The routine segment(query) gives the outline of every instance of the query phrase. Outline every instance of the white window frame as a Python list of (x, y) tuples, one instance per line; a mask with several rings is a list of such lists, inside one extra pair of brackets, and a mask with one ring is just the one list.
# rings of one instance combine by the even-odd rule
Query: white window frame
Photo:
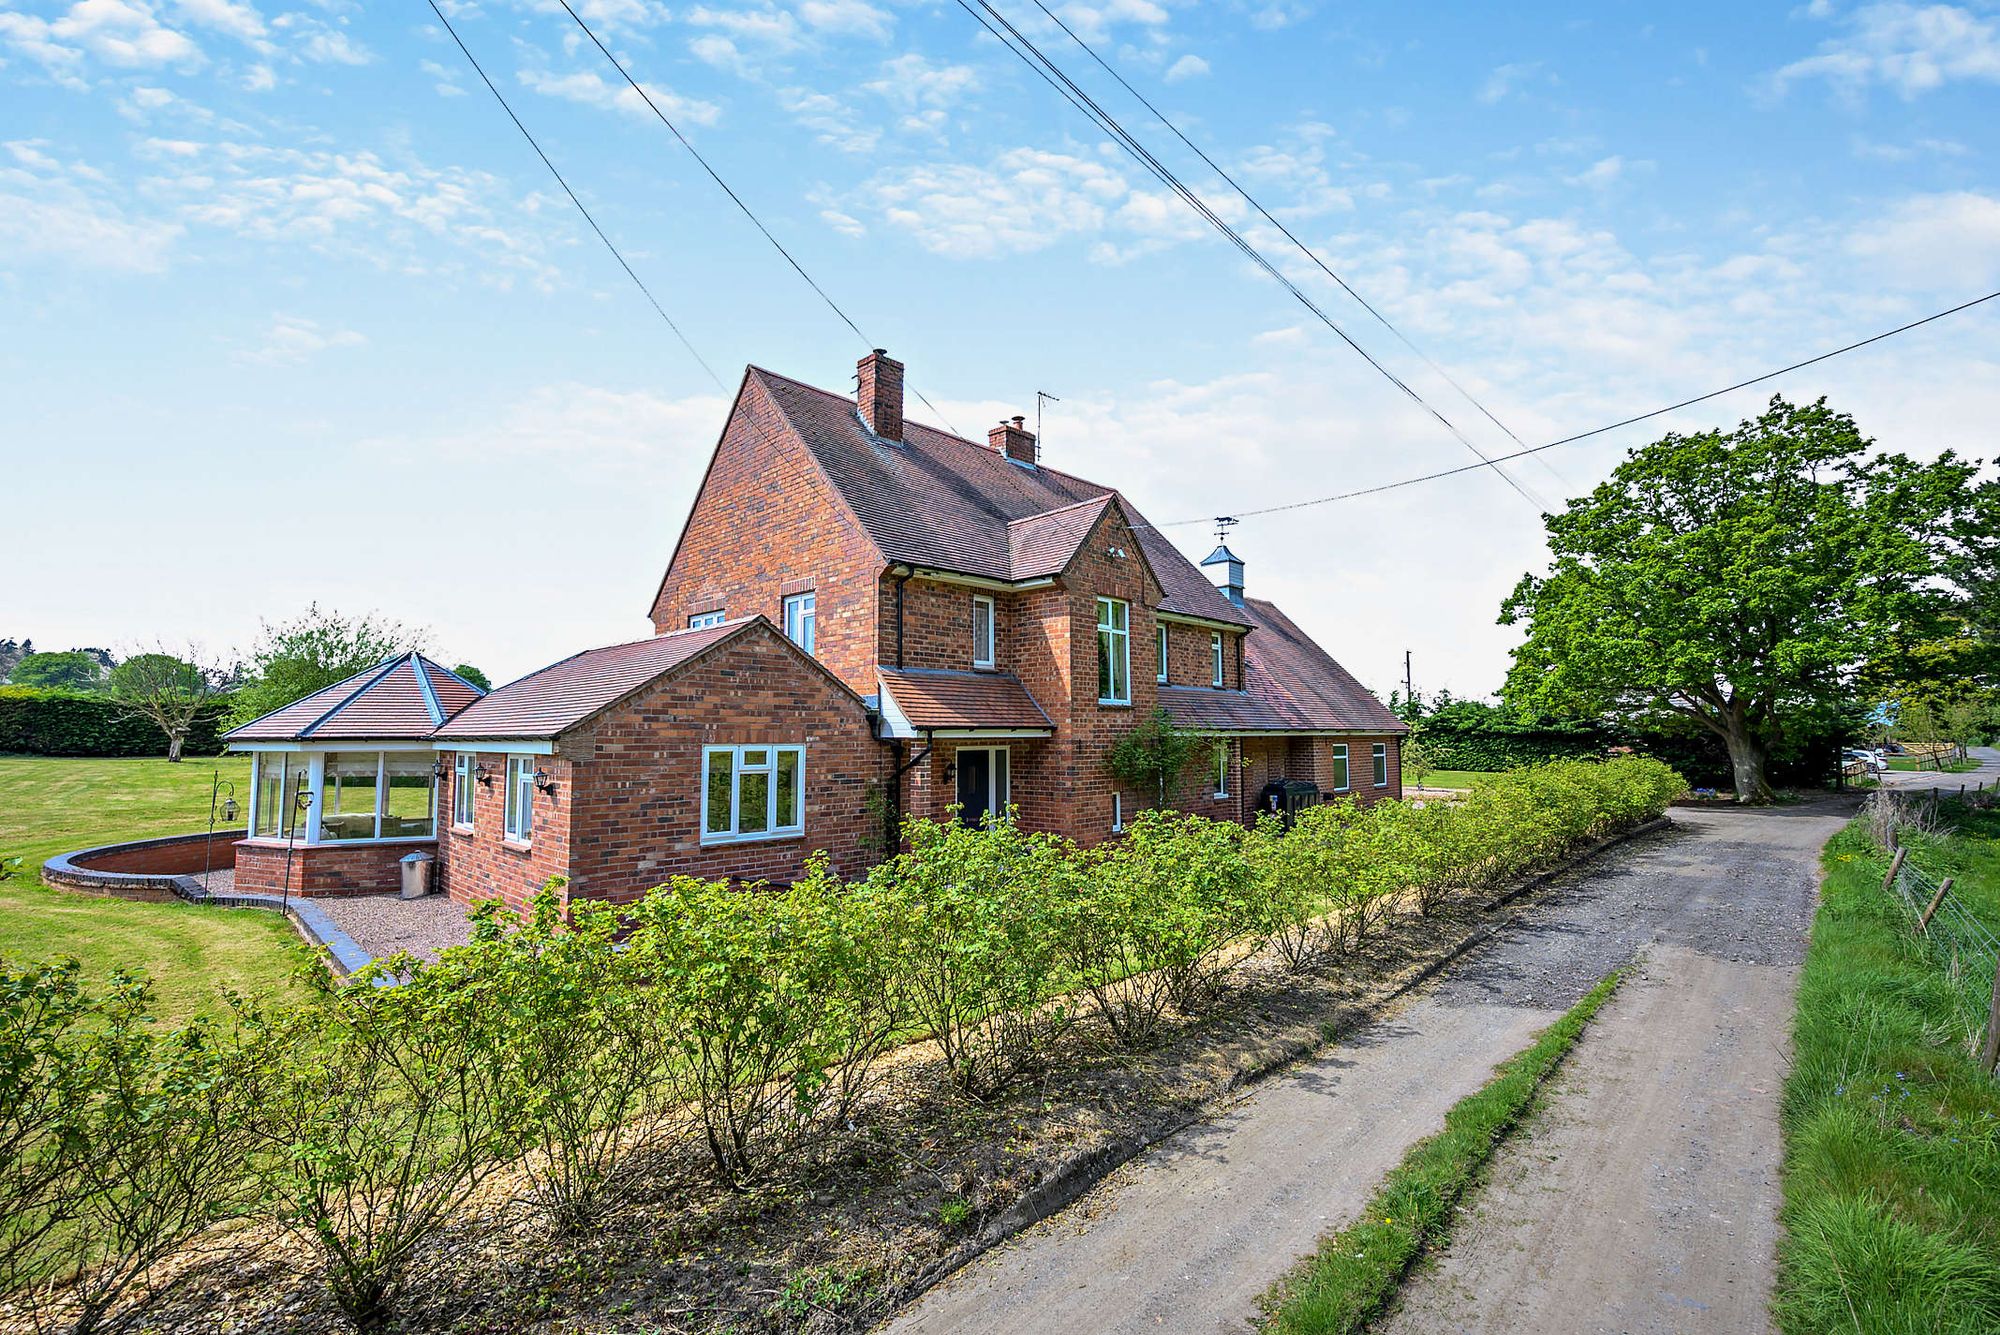
[[(470, 832), (474, 830), (476, 822), (476, 778), (477, 758), (474, 753), (458, 752), (454, 762), (452, 825), (454, 829)], [(464, 819), (459, 819), (462, 808)]]
[(532, 844), (534, 775), (538, 758), (531, 756), (508, 756), (505, 768), (505, 799), (503, 805), (503, 838), (508, 842), (524, 846)]
[[(979, 669), (992, 669), (996, 662), (997, 622), (997, 609), (993, 597), (983, 594), (973, 594), (971, 600), (972, 609), (971, 616), (972, 650), (971, 667)], [(982, 647), (980, 636), (980, 611), (983, 606), (985, 613), (985, 642)]]
[(700, 629), (713, 627), (722, 624), (726, 619), (726, 609), (718, 608), (711, 611), (690, 614), (687, 619), (687, 629)]
[(816, 592), (810, 590), (784, 597), (782, 605), (783, 630), (787, 638), (808, 655), (816, 656)]
[(1124, 829), (1122, 810), (1122, 792), (1115, 790), (1111, 793), (1112, 803), (1112, 818), (1111, 829), (1112, 833), (1122, 833)]
[[(757, 842), (803, 836), (806, 799), (806, 747), (802, 744), (749, 743), (741, 745), (704, 747), (700, 776), (699, 841), (702, 845)], [(710, 772), (712, 757), (725, 754), (731, 756), (730, 808), (727, 830), (712, 831), (710, 827)], [(747, 774), (766, 774), (767, 829), (742, 833), (740, 807), (743, 777)], [(778, 824), (778, 783), (779, 755), (787, 753), (797, 755), (796, 820), (782, 826)], [(766, 758), (761, 765), (745, 765), (745, 752), (763, 752)]]
[[(1006, 821), (1011, 804), (1011, 748), (1007, 746), (973, 747), (960, 746), (953, 754), (954, 767), (969, 752), (980, 751), (988, 753), (988, 783), (987, 808), (1001, 821)], [(951, 800), (955, 802), (959, 796), (955, 777), (952, 784)]]
[(1215, 630), (1211, 635), (1212, 661), (1212, 687), (1221, 688), (1225, 680), (1225, 663), (1223, 637), (1221, 632)]
[(1388, 776), (1387, 747), (1386, 743), (1378, 742), (1372, 745), (1371, 759), (1374, 777), (1374, 787), (1383, 788), (1388, 786), (1389, 780)]
[(1131, 704), (1129, 602), (1100, 596), (1097, 600), (1097, 637), (1103, 666), (1110, 669), (1109, 694), (1101, 673), (1098, 703), (1102, 705), (1127, 705)]
[(1339, 763), (1343, 782), (1334, 787), (1334, 792), (1346, 792), (1351, 790), (1351, 762), (1348, 745), (1344, 743), (1335, 743), (1331, 748), (1333, 759)]
[(1228, 780), (1230, 755), (1229, 743), (1220, 742), (1215, 745), (1215, 781), (1213, 797), (1220, 799), (1230, 796)]
[(1163, 684), (1169, 683), (1169, 665), (1168, 661), (1169, 641), (1168, 626), (1163, 622), (1156, 624), (1157, 658), (1156, 682)]

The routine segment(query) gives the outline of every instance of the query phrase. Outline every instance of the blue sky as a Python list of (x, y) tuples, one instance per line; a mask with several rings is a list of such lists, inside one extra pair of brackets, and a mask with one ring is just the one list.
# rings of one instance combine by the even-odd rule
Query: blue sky
[[(13, 542), (0, 572), (0, 632), (50, 646), (194, 641), (223, 652), (312, 601), (431, 627), (436, 650), (510, 677), (583, 646), (636, 636), (727, 403), (599, 246), (423, 5), (221, 0), (0, 1), (0, 420)], [(1068, 23), (1524, 440), (1540, 441), (1701, 392), (2000, 287), (2000, 11), (1984, 5), (1435, 6), (1117, 1), (1057, 7)], [(1157, 522), (1262, 507), (1458, 464), (1471, 456), (1152, 181), (955, 5), (826, 0), (688, 6), (597, 0), (578, 7), (750, 205), (952, 424), (970, 435), (1050, 391), (1044, 457), (1125, 491)], [(842, 389), (864, 347), (783, 264), (550, 0), (482, 1), (446, 13), (678, 323), (731, 389), (746, 361)], [(1273, 597), (1385, 693), (1412, 649), (1420, 685), (1480, 694), (1498, 685), (1513, 633), (1492, 623), (1501, 596), (1542, 553), (1537, 507), (1490, 473), (1247, 522), (1235, 536), (1253, 592)], [(2000, 405), (2000, 314), (1986, 308), (1779, 383), (1793, 397), (1830, 396), (1885, 445), (1925, 456), (1948, 446), (1989, 456)], [(1315, 271), (1024, 0), (999, 6), (1380, 357), (1491, 453), (1513, 443)], [(1655, 425), (1511, 466), (1518, 485), (1546, 504), (1588, 488)], [(1768, 387), (1676, 415), (1670, 426), (1728, 425), (1758, 409)], [(1171, 531), (1198, 558), (1210, 536), (1197, 524)]]

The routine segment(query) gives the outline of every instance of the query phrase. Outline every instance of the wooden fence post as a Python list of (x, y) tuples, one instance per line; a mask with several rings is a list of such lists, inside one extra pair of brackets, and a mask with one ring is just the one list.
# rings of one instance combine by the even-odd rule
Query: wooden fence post
[(1981, 1060), (1982, 1069), (1992, 1075), (2000, 1061), (2000, 957), (1995, 958), (1995, 979), (1989, 1011), (1989, 1017)]
[(1883, 890), (1888, 891), (1893, 887), (1905, 860), (1907, 849), (1903, 848), (1898, 848), (1883, 881)]
[(1921, 914), (1918, 925), (1918, 934), (1926, 934), (1929, 922), (1948, 893), (1953, 883), (1953, 878), (1947, 876), (1941, 883), (1937, 891)]

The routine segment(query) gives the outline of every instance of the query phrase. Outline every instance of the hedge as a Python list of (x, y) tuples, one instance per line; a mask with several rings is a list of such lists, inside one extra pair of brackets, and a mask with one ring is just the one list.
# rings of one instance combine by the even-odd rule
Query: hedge
[[(126, 711), (102, 695), (43, 688), (0, 686), (0, 753), (91, 758), (154, 757), (165, 755), (167, 742), (159, 729), (149, 720)], [(229, 700), (220, 698), (197, 719), (183, 750), (188, 755), (216, 755), (224, 749), (220, 740)]]

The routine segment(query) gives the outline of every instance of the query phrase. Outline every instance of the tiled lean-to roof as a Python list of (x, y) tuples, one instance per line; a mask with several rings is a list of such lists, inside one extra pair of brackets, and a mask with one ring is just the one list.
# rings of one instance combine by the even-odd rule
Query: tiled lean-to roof
[(863, 424), (853, 400), (753, 366), (746, 375), (765, 392), (850, 507), (887, 564), (911, 565), (1010, 582), (1058, 574), (1067, 566), (1107, 504), (1114, 500), (1123, 510), (1163, 591), (1162, 611), (1247, 627), (1251, 622), (1115, 490), (1042, 465), (1025, 466), (986, 446), (916, 422), (905, 422), (902, 442), (882, 441)]
[(1051, 730), (1054, 724), (1018, 679), (1008, 673), (884, 668), (879, 670), (883, 689), (912, 728), (919, 732), (973, 730)]
[(697, 629), (676, 631), (642, 640), (583, 651), (492, 691), (432, 734), (434, 741), (555, 738), (709, 648), (758, 624), (769, 624), (760, 616)]
[(318, 742), (344, 740), (412, 740), (426, 738), (438, 726), (482, 697), (480, 689), (418, 653), (394, 657), (228, 732), (224, 740), (232, 742)]

